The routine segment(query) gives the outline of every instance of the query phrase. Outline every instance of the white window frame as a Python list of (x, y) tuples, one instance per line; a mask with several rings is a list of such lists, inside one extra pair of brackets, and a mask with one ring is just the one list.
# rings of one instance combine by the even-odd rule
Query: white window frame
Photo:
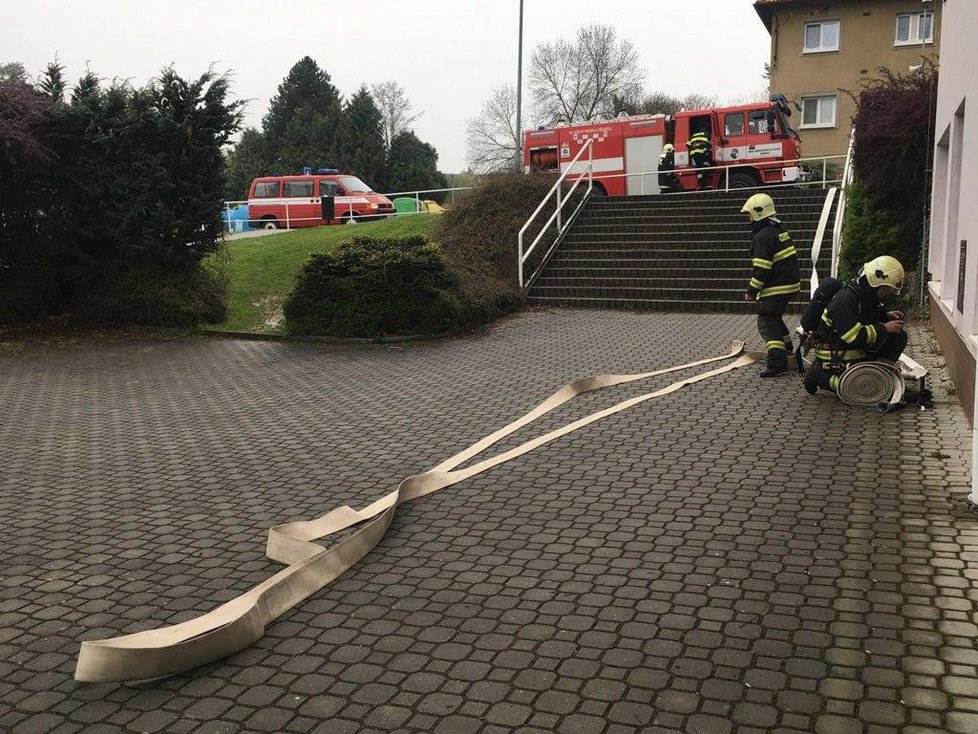
[[(811, 94), (807, 95), (801, 95), (801, 103), (802, 109), (799, 129), (828, 129), (837, 127), (838, 113), (838, 95), (832, 94)], [(821, 122), (817, 122), (821, 115), (822, 100), (833, 99), (833, 116), (831, 123)], [(807, 124), (804, 121), (804, 113), (805, 105), (807, 100), (815, 100), (816, 108), (816, 123)]]
[[(933, 44), (934, 40), (934, 27), (935, 15), (932, 10), (926, 13), (922, 12), (905, 13), (901, 13), (896, 16), (894, 36), (894, 46), (898, 47), (905, 46), (916, 46)], [(908, 18), (910, 23), (909, 28), (909, 36), (907, 40), (900, 40), (898, 36), (901, 18)], [(930, 20), (929, 36), (926, 40), (922, 39), (920, 35), (921, 21), (925, 15), (929, 16)]]
[[(802, 42), (803, 54), (811, 54), (839, 52), (841, 45), (841, 21), (837, 19), (831, 20), (824, 20), (809, 22), (805, 23), (803, 27), (803, 37)], [(836, 27), (836, 44), (833, 48), (822, 45), (823, 32), (821, 27), (833, 23)], [(809, 26), (820, 26), (819, 46), (810, 48), (807, 45)]]

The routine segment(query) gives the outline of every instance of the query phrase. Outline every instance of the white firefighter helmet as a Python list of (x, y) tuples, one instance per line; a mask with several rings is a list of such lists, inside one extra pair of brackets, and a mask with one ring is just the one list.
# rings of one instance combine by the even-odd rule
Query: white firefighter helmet
[(669, 143), (667, 143), (663, 146), (662, 151), (662, 153), (669, 153), (674, 152), (674, 148), (673, 144)]
[(751, 196), (745, 203), (740, 212), (750, 214), (751, 221), (757, 222), (777, 215), (774, 202), (768, 194), (764, 193), (758, 193)]
[(905, 273), (903, 266), (897, 259), (891, 256), (884, 255), (876, 258), (864, 264), (858, 275), (865, 277), (871, 287), (876, 288), (885, 286), (894, 290), (898, 295), (901, 291), (904, 283)]

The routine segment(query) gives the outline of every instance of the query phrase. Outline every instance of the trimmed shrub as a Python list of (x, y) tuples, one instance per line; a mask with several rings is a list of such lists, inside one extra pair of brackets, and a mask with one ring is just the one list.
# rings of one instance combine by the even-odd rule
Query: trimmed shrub
[[(448, 265), (458, 277), (464, 299), (474, 309), (473, 318), (478, 322), (487, 322), (522, 305), (523, 297), (518, 285), (517, 268), (517, 240), (519, 231), (553, 185), (556, 177), (543, 175), (499, 174), (486, 177), (472, 192), (448, 209), (434, 236), (443, 248)], [(527, 278), (539, 262), (555, 233), (551, 231), (544, 238), (528, 265)], [(527, 246), (539, 232), (542, 224), (552, 212), (548, 210), (541, 214), (535, 227), (530, 230), (525, 241)], [(573, 204), (568, 204), (564, 210), (569, 214), (573, 209)]]
[(394, 238), (377, 238), (360, 236), (339, 246), (335, 252), (313, 255), (297, 278), (296, 286), (283, 305), (288, 334), (346, 337), (368, 337), (453, 332), (461, 330), (468, 323), (468, 311), (459, 295), (458, 281), (450, 271), (438, 245), (421, 236)]
[(203, 323), (219, 322), (227, 318), (228, 279), (222, 265), (212, 259), (202, 263), (190, 263), (176, 268), (147, 264), (136, 264), (120, 269), (108, 270), (95, 280), (89, 292), (81, 294), (72, 314), (74, 320), (83, 323), (109, 326), (140, 325), (187, 327)]

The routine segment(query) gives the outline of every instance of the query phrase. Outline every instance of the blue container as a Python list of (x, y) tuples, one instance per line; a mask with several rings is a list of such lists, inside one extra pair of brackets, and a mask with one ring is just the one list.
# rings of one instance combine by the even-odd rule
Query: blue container
[(253, 229), (249, 222), (249, 208), (247, 204), (243, 204), (230, 211), (225, 211), (225, 217), (229, 230), (235, 233), (249, 231)]

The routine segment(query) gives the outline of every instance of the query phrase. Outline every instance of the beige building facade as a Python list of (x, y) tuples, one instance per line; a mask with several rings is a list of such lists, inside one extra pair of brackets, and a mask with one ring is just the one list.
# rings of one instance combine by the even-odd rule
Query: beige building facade
[(792, 120), (801, 137), (803, 157), (845, 155), (856, 104), (844, 90), (859, 91), (863, 80), (876, 75), (877, 67), (884, 66), (897, 73), (907, 73), (911, 66), (920, 65), (922, 55), (936, 59), (939, 53), (942, 1), (923, 3), (918, 0), (754, 0), (755, 9), (769, 31), (771, 39), (770, 93), (780, 93), (802, 105), (802, 112), (794, 114)]

